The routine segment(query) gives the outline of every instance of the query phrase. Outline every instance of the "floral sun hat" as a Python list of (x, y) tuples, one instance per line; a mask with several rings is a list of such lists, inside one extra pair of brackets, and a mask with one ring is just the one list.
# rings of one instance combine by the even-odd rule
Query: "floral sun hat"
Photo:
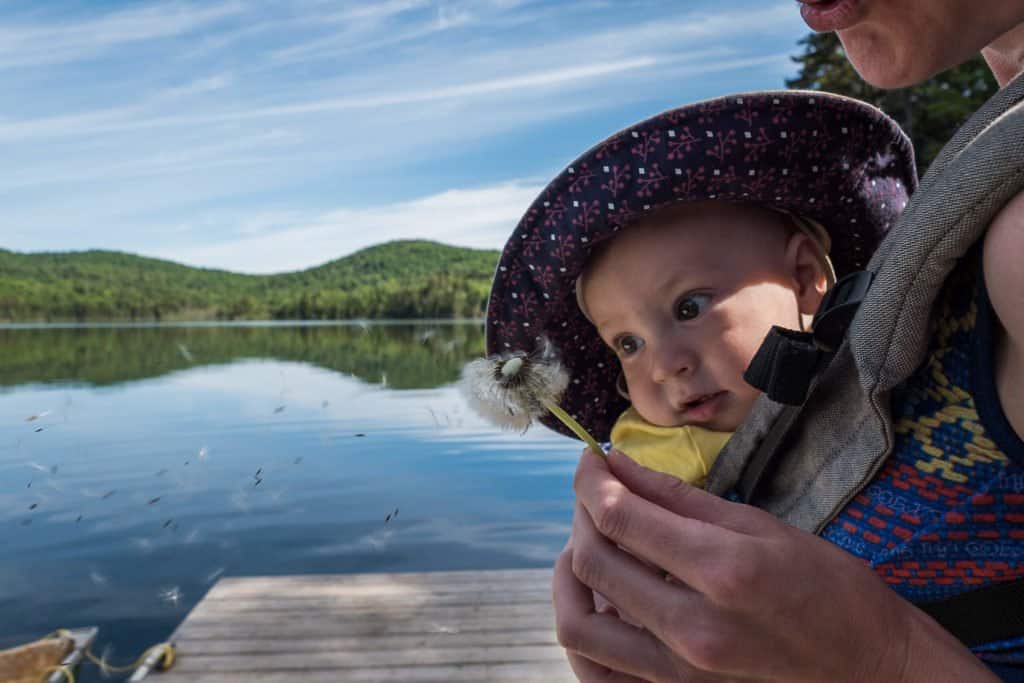
[[(917, 185), (913, 147), (899, 126), (879, 109), (854, 99), (819, 92), (789, 91), (744, 93), (700, 102), (664, 112), (616, 133), (578, 157), (549, 183), (523, 216), (504, 247), (492, 285), (486, 320), (487, 355), (531, 351), (547, 339), (557, 348), (571, 380), (558, 403), (600, 441), (607, 441), (612, 425), (629, 403), (615, 390), (620, 365), (577, 305), (576, 283), (593, 248), (643, 216), (669, 203), (714, 200), (749, 202), (809, 219), (824, 227), (831, 243), (829, 255), (838, 277), (863, 269)], [(551, 429), (572, 436), (572, 432), (550, 414), (540, 420)]]

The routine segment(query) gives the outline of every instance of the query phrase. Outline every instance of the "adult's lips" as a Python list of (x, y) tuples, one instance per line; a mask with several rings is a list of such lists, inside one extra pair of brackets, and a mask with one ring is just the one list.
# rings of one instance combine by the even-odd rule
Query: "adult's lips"
[(864, 6), (864, 0), (798, 0), (801, 6), (801, 16), (810, 28), (817, 32), (828, 32), (842, 30), (854, 25), (861, 19)]

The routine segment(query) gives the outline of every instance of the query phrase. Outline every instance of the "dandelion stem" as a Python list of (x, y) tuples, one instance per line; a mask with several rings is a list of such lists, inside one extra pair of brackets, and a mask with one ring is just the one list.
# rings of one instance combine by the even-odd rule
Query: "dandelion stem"
[(599, 455), (606, 455), (603, 450), (594, 437), (589, 434), (578, 422), (558, 405), (552, 401), (546, 400), (542, 400), (543, 405), (560, 420), (582, 440), (587, 444), (589, 448)]

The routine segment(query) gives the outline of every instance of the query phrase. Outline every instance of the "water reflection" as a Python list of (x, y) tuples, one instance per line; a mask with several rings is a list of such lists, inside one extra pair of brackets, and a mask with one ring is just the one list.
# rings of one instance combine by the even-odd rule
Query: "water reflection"
[(523, 435), (499, 432), (473, 415), (452, 385), (463, 363), (483, 348), (480, 326), (466, 325), (66, 329), (0, 331), (0, 528), (0, 648), (37, 637), (58, 627), (95, 624), (101, 627), (101, 643), (112, 643), (115, 663), (166, 637), (221, 576), (502, 568), (549, 566), (568, 535), (572, 506), (571, 478), (581, 446), (540, 428)]
[(384, 384), (397, 389), (436, 387), (454, 380), (465, 363), (484, 349), (483, 325), (471, 323), (376, 324), (364, 323), (265, 325), (136, 326), (36, 328), (0, 327), (0, 348), (4, 349), (0, 370), (0, 386), (13, 386), (34, 382), (74, 382), (94, 386), (105, 386), (135, 380), (157, 377), (186, 368), (230, 363), (245, 359), (271, 359), (303, 362), (357, 377), (367, 383)]

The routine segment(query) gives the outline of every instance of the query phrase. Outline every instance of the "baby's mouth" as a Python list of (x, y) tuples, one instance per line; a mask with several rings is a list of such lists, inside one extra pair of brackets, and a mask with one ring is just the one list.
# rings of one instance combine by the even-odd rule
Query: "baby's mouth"
[(727, 391), (720, 391), (702, 395), (682, 404), (680, 412), (680, 416), (686, 424), (709, 424), (725, 407), (724, 403)]
[(696, 408), (713, 399), (723, 393), (725, 393), (721, 391), (711, 393), (702, 395), (690, 401), (685, 402), (683, 405), (684, 410), (688, 411)]

